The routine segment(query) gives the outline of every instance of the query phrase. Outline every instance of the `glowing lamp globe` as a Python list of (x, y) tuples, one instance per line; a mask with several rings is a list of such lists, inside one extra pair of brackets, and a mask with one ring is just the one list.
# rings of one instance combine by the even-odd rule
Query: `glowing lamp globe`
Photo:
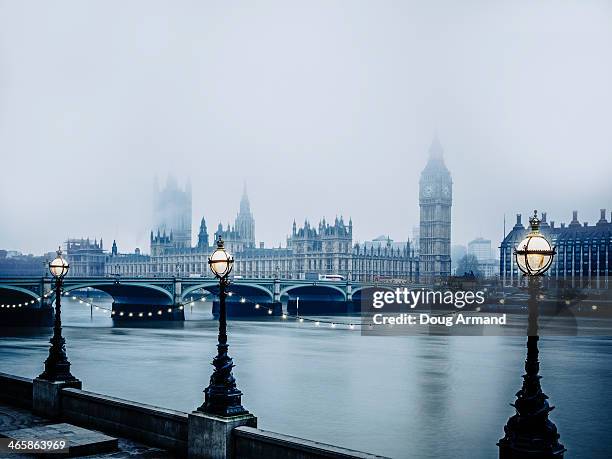
[(63, 278), (67, 273), (69, 269), (69, 265), (67, 261), (62, 257), (62, 252), (60, 247), (57, 252), (57, 257), (49, 263), (49, 269), (52, 275), (56, 278)]
[(536, 276), (544, 274), (552, 264), (553, 258), (556, 252), (549, 241), (539, 230), (540, 220), (537, 216), (537, 211), (534, 211), (534, 216), (529, 219), (531, 226), (531, 232), (516, 246), (515, 253), (516, 262), (519, 268), (525, 275)]
[(208, 263), (213, 274), (218, 278), (224, 278), (229, 275), (233, 267), (234, 260), (230, 253), (225, 250), (222, 238), (219, 236), (217, 243), (217, 247), (209, 258)]

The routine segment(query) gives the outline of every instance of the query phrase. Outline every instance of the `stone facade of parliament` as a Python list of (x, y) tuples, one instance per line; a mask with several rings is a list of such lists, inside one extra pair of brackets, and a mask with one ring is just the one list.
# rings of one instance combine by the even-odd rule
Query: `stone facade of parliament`
[(205, 220), (201, 220), (196, 247), (191, 247), (191, 188), (188, 184), (183, 192), (174, 181), (170, 179), (165, 190), (155, 189), (155, 230), (150, 233), (150, 256), (141, 253), (121, 254), (115, 244), (105, 263), (105, 274), (110, 275), (143, 276), (209, 276), (208, 260), (215, 239), (220, 236), (224, 239), (226, 248), (236, 257), (233, 275), (248, 278), (279, 278), (298, 279), (313, 278), (317, 275), (339, 275), (357, 282), (375, 281), (381, 279), (399, 279), (414, 282), (432, 277), (450, 275), (450, 217), (452, 198), (452, 181), (442, 156), (442, 149), (436, 137), (430, 148), (428, 162), (421, 175), (419, 199), (421, 219), (420, 224), (420, 254), (416, 252), (410, 240), (400, 243), (383, 238), (363, 243), (353, 243), (353, 222), (336, 217), (331, 223), (323, 219), (317, 225), (306, 221), (300, 227), (294, 222), (285, 247), (268, 248), (255, 243), (255, 224), (245, 186), (237, 216), (233, 225), (218, 225), (213, 238), (210, 238)]

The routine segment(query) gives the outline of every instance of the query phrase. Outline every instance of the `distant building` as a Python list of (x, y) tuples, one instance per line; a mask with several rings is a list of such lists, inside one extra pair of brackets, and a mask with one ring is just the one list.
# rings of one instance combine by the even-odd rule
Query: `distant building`
[(494, 258), (491, 246), (491, 240), (486, 239), (479, 237), (468, 243), (467, 255), (472, 255), (478, 260), (478, 268), (483, 277), (488, 278), (496, 277), (498, 274), (499, 261)]
[(255, 221), (250, 209), (250, 205), (245, 183), (238, 213), (233, 227), (228, 223), (225, 229), (220, 222), (214, 235), (216, 241), (220, 235), (224, 241), (225, 246), (230, 252), (235, 253), (241, 252), (247, 249), (255, 248)]
[(186, 184), (184, 190), (180, 189), (175, 178), (170, 176), (164, 189), (160, 189), (157, 179), (154, 184), (153, 201), (153, 225), (154, 231), (171, 236), (175, 247), (191, 247), (192, 239), (192, 192), (190, 180)]
[(324, 218), (319, 222), (318, 228), (305, 221), (302, 228), (297, 229), (294, 221), (292, 233), (287, 240), (287, 248), (291, 250), (291, 255), (294, 261), (294, 269), (296, 278), (304, 279), (307, 272), (314, 272), (321, 274), (338, 274), (346, 277), (352, 269), (352, 221), (345, 225), (343, 219), (336, 218), (331, 226)]
[(420, 239), (419, 246), (420, 274), (429, 282), (438, 277), (448, 277), (451, 272), (451, 255), (450, 251), (451, 229), (452, 178), (444, 162), (442, 147), (436, 135), (429, 149), (429, 159), (421, 174), (419, 185), (420, 222)]
[(404, 241), (395, 241), (386, 235), (382, 235), (370, 241), (364, 241), (361, 245), (366, 249), (375, 248), (373, 249), (384, 248), (403, 249), (408, 244), (412, 244), (412, 241), (402, 242)]
[(492, 258), (486, 260), (478, 260), (478, 268), (484, 278), (493, 278), (498, 276), (499, 272), (499, 260)]
[[(240, 211), (233, 226), (219, 224), (214, 238), (222, 237), (226, 247), (235, 257), (234, 275), (252, 278), (275, 278), (304, 279), (314, 274), (337, 274), (358, 281), (373, 281), (383, 278), (418, 280), (418, 262), (409, 242), (401, 243), (392, 241), (388, 236), (361, 244), (352, 245), (353, 225), (351, 219), (346, 225), (342, 217), (336, 218), (331, 225), (323, 218), (316, 227), (307, 222), (299, 229), (294, 221), (286, 247), (266, 248), (262, 245), (255, 247), (254, 221), (245, 188), (240, 205)], [(208, 265), (208, 257), (213, 249), (214, 241), (209, 241), (206, 223), (202, 218), (198, 235), (198, 244), (194, 247), (177, 246), (174, 233), (158, 229), (150, 234), (151, 255), (117, 253), (116, 244), (106, 260), (106, 275), (147, 276), (211, 276)]]
[[(429, 150), (429, 159), (421, 175), (419, 186), (420, 226), (413, 229), (413, 241), (420, 250), (418, 255), (410, 241), (396, 242), (386, 235), (363, 243), (353, 243), (353, 224), (351, 220), (346, 224), (341, 216), (329, 224), (324, 218), (316, 226), (307, 221), (299, 229), (295, 221), (285, 247), (266, 248), (262, 245), (256, 246), (255, 223), (245, 185), (240, 204), (239, 211), (233, 225), (219, 223), (211, 239), (206, 221), (202, 218), (196, 246), (191, 247), (191, 191), (189, 184), (184, 192), (178, 188), (175, 180), (170, 179), (163, 192), (156, 189), (154, 206), (156, 219), (156, 225), (150, 235), (150, 255), (135, 254), (119, 254), (115, 246), (107, 259), (106, 274), (158, 276), (180, 275), (185, 276), (209, 276), (208, 259), (217, 238), (222, 237), (226, 248), (235, 256), (234, 274), (242, 277), (304, 279), (329, 274), (339, 275), (360, 282), (376, 281), (385, 278), (409, 280), (415, 282), (447, 276), (451, 274), (451, 252), (450, 248), (451, 228), (452, 178), (444, 163), (442, 148), (436, 136)], [(419, 279), (425, 271), (426, 279)]]
[(451, 273), (454, 275), (461, 275), (464, 273), (457, 273), (456, 271), (458, 266), (459, 260), (467, 254), (467, 250), (466, 246), (462, 245), (452, 245), (451, 248)]
[(105, 255), (103, 251), (103, 242), (101, 238), (99, 244), (96, 238), (92, 243), (89, 238), (85, 239), (68, 239), (66, 242), (66, 258), (70, 266), (68, 276), (77, 277), (102, 276), (105, 274)]
[[(119, 253), (117, 248), (116, 241), (113, 241), (112, 249), (110, 254), (105, 257), (105, 275), (147, 276), (151, 276), (151, 256), (142, 254), (139, 248), (135, 249), (134, 253)], [(153, 251), (153, 237), (151, 240), (151, 248)], [(175, 246), (168, 246), (169, 249), (174, 250)]]
[[(540, 227), (541, 232), (550, 240), (557, 253), (554, 258), (551, 266), (546, 275), (556, 279), (570, 280), (572, 286), (581, 287), (589, 286), (596, 288), (607, 286), (612, 267), (612, 214), (611, 221), (606, 221), (606, 210), (601, 208), (599, 221), (594, 225), (589, 226), (587, 222), (581, 224), (578, 220), (578, 211), (573, 211), (572, 221), (566, 226), (564, 222), (559, 226), (555, 226), (555, 221), (547, 222), (547, 214), (543, 211)], [(500, 276), (505, 284), (517, 284), (523, 276), (515, 263), (514, 250), (517, 245), (529, 231), (522, 223), (521, 214), (517, 214), (516, 223), (512, 229), (505, 237), (500, 246), (500, 257), (499, 268)]]
[(214, 240), (216, 241), (220, 235), (223, 240), (225, 248), (232, 253), (236, 253), (244, 251), (247, 248), (252, 248), (248, 240), (239, 233), (235, 226), (231, 226), (229, 222), (225, 228), (220, 222), (214, 234)]
[(206, 223), (204, 217), (203, 217), (201, 221), (200, 227), (198, 235), (198, 240), (197, 247), (205, 249), (209, 247), (209, 237), (207, 228)]
[(234, 227), (236, 232), (240, 235), (244, 242), (245, 248), (255, 248), (255, 221), (250, 209), (250, 205), (246, 187), (246, 182), (244, 185), (242, 197), (240, 203), (240, 209), (235, 221)]
[(420, 243), (420, 227), (415, 225), (412, 229), (412, 248), (417, 256), (418, 256), (420, 248), (419, 241)]
[(486, 239), (479, 237), (468, 243), (467, 253), (476, 257), (480, 261), (489, 260), (492, 258), (491, 245), (491, 240)]

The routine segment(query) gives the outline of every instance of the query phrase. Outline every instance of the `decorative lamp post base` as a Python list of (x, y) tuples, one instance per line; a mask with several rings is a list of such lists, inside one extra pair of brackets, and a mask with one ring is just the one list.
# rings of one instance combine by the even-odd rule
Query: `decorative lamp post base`
[(204, 404), (199, 407), (198, 410), (205, 413), (226, 417), (250, 414), (241, 404), (241, 400), (242, 392), (237, 389), (226, 390), (225, 388), (207, 387), (204, 392), (205, 394), (205, 399)]
[[(523, 388), (517, 392), (517, 401), (512, 405), (518, 412), (510, 418), (504, 428), (505, 436), (498, 443), (500, 450), (500, 459), (543, 459), (562, 458), (566, 450), (563, 445), (558, 442), (560, 436), (554, 423), (548, 419), (548, 415), (554, 408), (549, 405), (548, 398), (542, 391), (540, 385), (541, 376), (534, 374), (524, 374)], [(537, 342), (537, 337), (529, 337), (531, 342)], [(538, 366), (538, 362), (528, 362), (535, 366), (534, 372)]]
[(566, 450), (563, 445), (558, 442), (559, 436), (555, 425), (550, 420), (546, 419), (548, 410), (541, 419), (529, 419), (529, 417), (522, 417), (518, 414), (511, 417), (504, 428), (506, 436), (498, 442), (500, 459), (556, 459), (563, 458)]
[[(58, 363), (60, 364), (53, 364), (53, 368), (47, 368), (37, 378), (53, 382), (65, 382), (78, 381), (78, 379), (71, 374), (69, 370), (70, 364)], [(49, 365), (45, 364), (45, 367)]]
[(50, 341), (51, 344), (50, 353), (44, 364), (45, 369), (42, 374), (40, 374), (38, 378), (50, 381), (78, 381), (71, 373), (70, 368), (71, 365), (67, 358), (65, 351), (65, 342), (64, 338), (60, 336), (59, 338), (54, 336)]
[(213, 360), (213, 365), (215, 369), (211, 377), (209, 386), (204, 390), (205, 401), (197, 410), (206, 413), (221, 416), (236, 416), (250, 413), (241, 405), (241, 400), (242, 392), (237, 389), (235, 379), (232, 374), (233, 362), (226, 352), (228, 348), (227, 344), (220, 344), (218, 347), (218, 354)]

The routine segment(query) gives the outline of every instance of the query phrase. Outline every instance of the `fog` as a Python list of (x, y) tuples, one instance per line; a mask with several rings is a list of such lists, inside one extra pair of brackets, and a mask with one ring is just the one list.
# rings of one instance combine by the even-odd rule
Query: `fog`
[(383, 233), (404, 241), (419, 222), (418, 182), (434, 132), (438, 133), (454, 183), (452, 239), (455, 245), (483, 235), (497, 244), (502, 236), (504, 214), (510, 228), (517, 212), (547, 211), (549, 220), (569, 221), (575, 208), (581, 221), (596, 222), (601, 207), (612, 211), (612, 52), (612, 5), (606, 1), (522, 2), (260, 1), (256, 2), (148, 1), (0, 1), (0, 247), (36, 253), (49, 252), (68, 237), (103, 237), (107, 246), (116, 238), (121, 251), (148, 249), (154, 176), (164, 180), (169, 173), (193, 183), (193, 233), (204, 215), (210, 228), (234, 219), (245, 179), (256, 223), (256, 239), (272, 246), (284, 242), (294, 220), (353, 217), (355, 240), (368, 240)]

